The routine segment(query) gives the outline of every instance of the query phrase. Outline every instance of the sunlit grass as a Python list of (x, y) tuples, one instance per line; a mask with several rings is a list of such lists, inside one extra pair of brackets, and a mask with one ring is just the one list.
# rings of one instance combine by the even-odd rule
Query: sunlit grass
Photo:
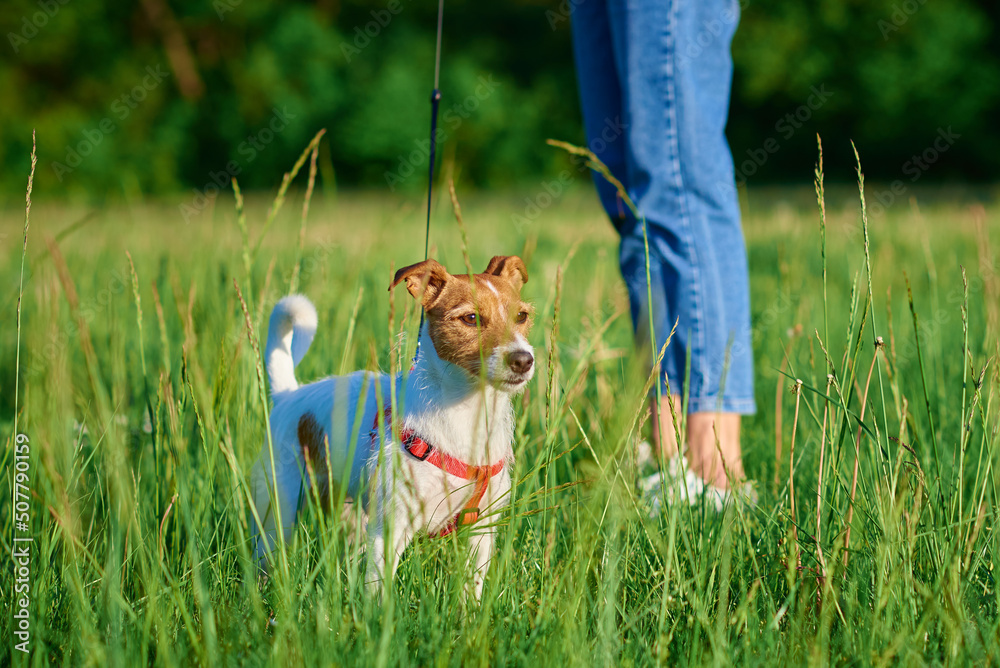
[[(634, 492), (633, 444), (644, 429), (644, 374), (635, 369), (626, 295), (618, 274), (616, 238), (588, 189), (558, 197), (527, 224), (513, 222), (537, 192), (461, 195), (472, 266), (479, 271), (494, 254), (521, 254), (531, 274), (524, 293), (538, 309), (533, 337), (540, 371), (518, 406), (516, 482), (510, 509), (487, 519), (499, 524), (498, 545), (481, 606), (463, 597), (461, 538), (416, 541), (383, 603), (370, 598), (364, 585), (363, 540), (336, 514), (325, 517), (309, 503), (287, 552), (288, 568), (260, 587), (248, 543), (252, 521), (244, 483), (266, 432), (255, 357), (233, 279), (240, 284), (257, 338), (264, 335), (269, 308), (295, 283), (319, 309), (320, 333), (296, 374), (304, 381), (351, 368), (389, 368), (412, 355), (418, 313), (397, 299), (390, 332), (390, 269), (422, 259), (422, 202), (376, 193), (312, 200), (300, 252), (301, 191), (293, 190), (266, 230), (272, 197), (256, 194), (245, 202), (246, 237), (227, 194), (184, 225), (176, 201), (90, 211), (51, 203), (51, 193), (35, 192), (26, 260), (18, 427), (32, 442), (32, 646), (41, 664), (233, 663), (430, 665), (852, 662), (961, 663), (998, 656), (998, 595), (995, 579), (998, 443), (998, 266), (989, 244), (998, 213), (943, 202), (924, 209), (902, 205), (869, 222), (870, 276), (856, 191), (840, 190), (826, 202), (826, 291), (819, 213), (807, 192), (744, 193), (751, 274), (758, 411), (744, 426), (745, 467), (762, 495), (758, 508), (676, 508), (649, 520)], [(15, 315), (23, 210), (0, 213), (4, 248), (0, 371), (5, 470), (10, 470), (14, 423)], [(465, 267), (459, 232), (445, 198), (436, 203), (431, 254), (456, 272)], [(860, 452), (849, 552), (844, 548), (855, 458)], [(782, 394), (781, 460), (775, 460), (775, 393)], [(789, 452), (794, 429), (795, 526), (789, 496)], [(9, 475), (0, 502), (0, 521), (11, 526)], [(6, 568), (0, 582), (5, 610), (11, 611), (12, 575)], [(824, 444), (822, 487), (818, 491), (820, 442)], [(904, 274), (912, 287), (912, 314)]]

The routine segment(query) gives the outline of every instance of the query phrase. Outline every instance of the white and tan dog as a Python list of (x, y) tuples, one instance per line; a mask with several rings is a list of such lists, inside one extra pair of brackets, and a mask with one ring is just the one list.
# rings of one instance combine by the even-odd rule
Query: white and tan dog
[[(283, 298), (271, 313), (265, 359), (274, 405), (270, 419), (274, 461), (266, 440), (253, 474), (254, 497), (264, 533), (255, 535), (257, 556), (265, 566), (280, 532), (288, 541), (300, 506), (318, 488), (320, 499), (335, 498), (330, 488), (342, 490), (346, 497), (363, 501), (368, 512), (368, 582), (379, 589), (383, 577), (391, 582), (398, 557), (418, 531), (444, 536), (460, 524), (476, 522), (480, 511), (495, 511), (509, 503), (514, 422), (511, 396), (521, 391), (534, 374), (533, 348), (527, 343), (531, 309), (519, 296), (528, 275), (523, 261), (515, 256), (494, 256), (483, 274), (453, 275), (433, 259), (398, 270), (390, 289), (405, 280), (408, 292), (421, 302), (425, 315), (418, 356), (409, 374), (395, 376), (364, 371), (299, 386), (293, 371), (308, 349), (317, 328), (317, 313), (309, 300), (299, 294)], [(494, 541), (494, 529), (485, 522), (470, 535), (470, 559), (476, 596), (480, 596)], [(388, 414), (393, 382), (397, 399), (397, 418)]]

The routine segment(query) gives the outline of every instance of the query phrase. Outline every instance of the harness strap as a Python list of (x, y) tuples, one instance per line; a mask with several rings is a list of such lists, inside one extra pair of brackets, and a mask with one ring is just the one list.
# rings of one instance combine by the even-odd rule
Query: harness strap
[[(488, 465), (470, 465), (436, 448), (418, 436), (413, 430), (404, 427), (400, 434), (403, 447), (406, 452), (418, 460), (427, 462), (452, 475), (475, 482), (473, 495), (465, 505), (435, 537), (443, 537), (453, 532), (461, 524), (471, 524), (477, 521), (480, 510), (479, 505), (485, 495), (491, 478), (499, 474), (505, 465), (504, 460)], [(391, 429), (392, 419), (391, 407), (387, 406), (381, 415)], [(376, 415), (371, 434), (373, 442), (378, 438), (379, 415)]]

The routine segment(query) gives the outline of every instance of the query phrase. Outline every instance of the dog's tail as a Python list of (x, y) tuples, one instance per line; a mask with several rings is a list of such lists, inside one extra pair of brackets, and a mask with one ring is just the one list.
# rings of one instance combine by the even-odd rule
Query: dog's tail
[(314, 337), (317, 327), (317, 315), (315, 307), (304, 295), (291, 295), (280, 300), (275, 306), (270, 317), (265, 359), (272, 395), (295, 389), (299, 386), (294, 373), (295, 368), (307, 352)]

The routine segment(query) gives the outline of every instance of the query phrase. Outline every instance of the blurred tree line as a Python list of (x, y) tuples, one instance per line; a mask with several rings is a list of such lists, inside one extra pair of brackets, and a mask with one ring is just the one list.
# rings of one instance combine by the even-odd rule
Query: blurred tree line
[[(32, 128), (38, 130), (39, 164), (36, 186), (46, 193), (93, 199), (179, 192), (207, 192), (236, 173), (245, 188), (272, 188), (319, 128), (327, 127), (320, 160), (324, 184), (419, 190), (425, 173), (430, 91), (432, 86), (436, 3), (413, 0), (4, 0), (0, 7), (3, 42), (0, 46), (0, 194), (7, 205), (22, 199)], [(810, 181), (817, 133), (823, 134), (830, 174), (850, 178), (850, 138), (859, 146), (869, 180), (992, 181), (1000, 174), (1000, 137), (994, 127), (1000, 116), (1000, 4), (989, 0), (739, 0), (742, 15), (733, 50), (736, 66), (729, 130), (739, 178), (750, 183)], [(566, 169), (566, 156), (544, 145), (548, 136), (583, 143), (568, 25), (576, 0), (517, 0), (498, 4), (447, 0), (442, 71), (442, 155), (453, 160), (463, 182), (483, 188), (536, 183)], [(717, 26), (706, 24), (703, 39), (712, 39)]]

